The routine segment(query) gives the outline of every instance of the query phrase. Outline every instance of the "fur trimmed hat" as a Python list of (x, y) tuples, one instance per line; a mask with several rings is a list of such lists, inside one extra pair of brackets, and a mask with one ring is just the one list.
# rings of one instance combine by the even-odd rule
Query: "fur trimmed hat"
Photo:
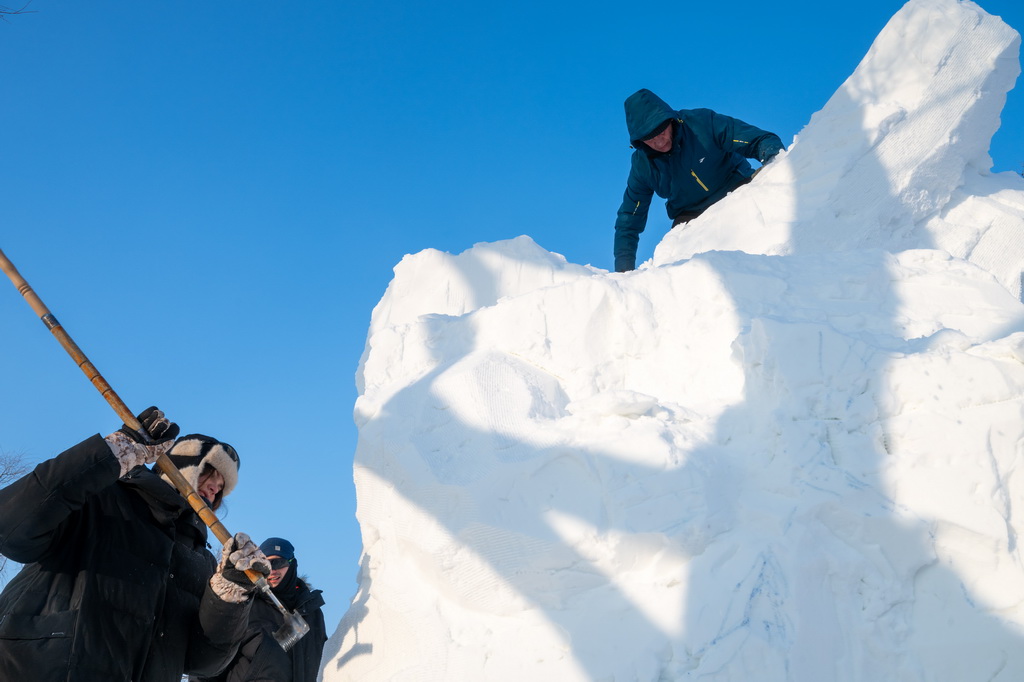
[(214, 438), (200, 434), (189, 434), (178, 439), (167, 455), (173, 463), (194, 488), (198, 489), (200, 476), (207, 464), (219, 472), (224, 479), (224, 487), (220, 494), (220, 498), (227, 497), (237, 484), (240, 465), (239, 456), (233, 447)]

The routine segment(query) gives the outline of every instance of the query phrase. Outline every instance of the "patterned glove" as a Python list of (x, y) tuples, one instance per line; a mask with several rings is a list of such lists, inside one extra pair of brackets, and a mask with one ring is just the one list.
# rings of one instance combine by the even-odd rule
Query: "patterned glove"
[(124, 425), (117, 431), (103, 438), (121, 465), (119, 477), (122, 477), (137, 466), (154, 463), (161, 454), (165, 454), (174, 445), (174, 441), (180, 430), (178, 425), (168, 420), (162, 411), (153, 406), (148, 408), (138, 415), (138, 419), (146, 433), (140, 433)]
[(247, 534), (238, 532), (223, 547), (217, 570), (210, 580), (210, 585), (216, 595), (226, 602), (239, 603), (246, 601), (253, 590), (255, 585), (244, 571), (253, 570), (265, 577), (270, 573), (270, 563), (262, 551), (251, 540)]

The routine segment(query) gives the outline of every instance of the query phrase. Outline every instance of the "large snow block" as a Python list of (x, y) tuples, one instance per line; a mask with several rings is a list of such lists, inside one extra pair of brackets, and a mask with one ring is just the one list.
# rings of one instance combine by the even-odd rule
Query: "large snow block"
[[(1024, 434), (1024, 338), (1021, 305), (980, 268), (936, 250), (778, 256), (712, 252), (675, 265), (620, 276), (590, 273), (511, 296), (463, 315), (410, 315), (416, 308), (430, 309), (463, 275), (456, 263), (474, 250), (452, 258), (450, 269), (430, 269), (434, 286), (420, 289), (395, 281), (403, 297), (384, 297), (400, 327), (377, 326), (368, 340), (355, 475), (364, 548), (359, 592), (328, 649), (324, 680), (736, 680), (1014, 679), (1024, 673), (1024, 579), (1016, 548)], [(551, 266), (558, 259), (526, 257), (518, 273)], [(521, 240), (475, 247), (512, 253)]]
[(1022, 188), (1013, 177), (987, 175), (987, 148), (1005, 92), (1016, 76), (1017, 34), (970, 2), (914, 0), (893, 18), (854, 75), (813, 119), (786, 156), (683, 231), (668, 234), (648, 266), (620, 275), (569, 263), (524, 236), (451, 255), (429, 250), (404, 258), (372, 318), (357, 379), (355, 479), (363, 547), (358, 593), (325, 651), (324, 681), (665, 681), (916, 680), (959, 682), (1024, 680), (1024, 575), (1018, 543), (1024, 470), (1024, 306), (1018, 301)]

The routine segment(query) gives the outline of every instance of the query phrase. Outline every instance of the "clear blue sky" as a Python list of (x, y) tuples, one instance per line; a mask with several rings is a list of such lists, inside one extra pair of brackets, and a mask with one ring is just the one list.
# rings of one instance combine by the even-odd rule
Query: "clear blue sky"
[[(710, 107), (778, 133), (787, 144), (857, 65), (878, 32), (903, 3), (735, 2), (726, 6), (703, 3), (516, 2), (276, 3), (230, 1), (198, 3), (33, 0), (29, 13), (0, 22), (3, 144), (0, 148), (0, 245), (130, 407), (158, 404), (188, 431), (209, 433), (235, 444), (243, 458), (241, 481), (224, 520), (229, 529), (291, 538), (312, 581), (326, 590), (328, 627), (332, 632), (354, 592), (360, 545), (352, 481), (354, 376), (371, 314), (402, 255), (430, 247), (457, 253), (476, 243), (527, 235), (573, 262), (611, 267), (612, 226), (630, 159), (621, 102), (639, 87), (649, 87), (677, 108)], [(40, 461), (94, 433), (115, 430), (119, 421), (14, 290), (0, 288), (0, 450)], [(1011, 93), (992, 151), (996, 171), (1020, 171), (1024, 162), (1024, 99), (1019, 87)], [(1019, 30), (1024, 26), (1024, 2), (993, 0), (981, 5)], [(667, 227), (659, 209), (640, 245), (645, 260)]]

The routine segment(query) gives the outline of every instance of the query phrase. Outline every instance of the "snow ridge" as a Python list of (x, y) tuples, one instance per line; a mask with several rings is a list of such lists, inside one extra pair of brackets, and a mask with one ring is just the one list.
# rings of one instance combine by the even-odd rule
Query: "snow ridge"
[[(654, 266), (674, 262), (711, 249), (742, 250), (749, 253), (784, 254), (878, 247), (893, 250), (936, 247), (966, 257), (998, 277), (1011, 292), (1020, 295), (1021, 264), (1024, 255), (1018, 229), (1020, 178), (1011, 172), (992, 177), (988, 148), (1006, 98), (1020, 72), (1020, 34), (973, 3), (919, 0), (907, 4), (887, 25), (856, 70), (796, 138), (788, 152), (759, 175), (758, 182), (742, 188), (681, 230), (674, 230), (659, 244), (653, 259)], [(956, 209), (970, 197), (987, 195), (998, 188), (1015, 189), (988, 206), (994, 222), (980, 225)], [(979, 241), (990, 230), (989, 240), (1012, 248), (996, 255), (964, 248), (964, 240)], [(761, 232), (751, 235), (750, 225), (763, 225)]]

